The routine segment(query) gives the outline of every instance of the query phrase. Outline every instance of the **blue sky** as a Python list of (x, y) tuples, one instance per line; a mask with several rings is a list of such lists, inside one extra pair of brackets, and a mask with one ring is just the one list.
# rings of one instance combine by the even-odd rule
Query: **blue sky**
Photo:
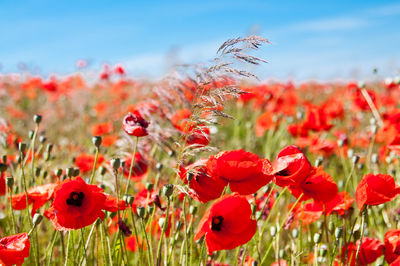
[(79, 59), (87, 59), (93, 68), (98, 70), (104, 61), (112, 64), (120, 62), (126, 66), (131, 76), (159, 76), (166, 71), (171, 62), (171, 53), (175, 62), (188, 63), (201, 63), (213, 58), (219, 45), (227, 39), (256, 33), (270, 40), (272, 44), (263, 47), (257, 55), (270, 62), (254, 70), (262, 78), (296, 79), (371, 78), (372, 68), (377, 67), (382, 77), (399, 75), (400, 65), (400, 3), (396, 1), (235, 1), (214, 0), (192, 1), (45, 1), (38, 0), (24, 1), (2, 0), (0, 4), (0, 63), (2, 72), (17, 72), (19, 63), (24, 62), (30, 69), (44, 75), (54, 72), (65, 74), (75, 70), (75, 62)]

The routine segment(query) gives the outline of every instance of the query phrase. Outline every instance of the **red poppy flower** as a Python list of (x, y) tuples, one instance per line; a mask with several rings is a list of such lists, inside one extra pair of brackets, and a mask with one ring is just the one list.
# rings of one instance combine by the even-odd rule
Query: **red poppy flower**
[(205, 236), (208, 254), (212, 255), (213, 251), (231, 249), (244, 244), (251, 240), (255, 233), (257, 228), (256, 221), (251, 218), (252, 211), (250, 205), (245, 197), (235, 194), (231, 195), (226, 195), (214, 202), (210, 208), (206, 211), (199, 224), (194, 239), (196, 241)]
[(26, 257), (29, 257), (30, 245), (29, 237), (27, 233), (19, 233), (19, 234), (8, 236), (0, 239), (0, 264), (8, 266), (9, 265), (22, 265)]
[(192, 145), (205, 146), (209, 144), (210, 140), (210, 130), (207, 126), (201, 125), (197, 125), (199, 126), (194, 126), (194, 127), (190, 129), (187, 137), (186, 142), (188, 145)]
[(393, 176), (383, 174), (379, 174), (375, 175), (371, 174), (366, 174), (359, 183), (356, 189), (356, 199), (358, 207), (361, 211), (365, 205), (378, 205), (393, 200), (400, 192), (400, 187), (396, 186)]
[(153, 204), (160, 209), (164, 211), (166, 207), (162, 207), (162, 204), (159, 196), (158, 195), (157, 191), (153, 190), (149, 191), (146, 189), (142, 189), (140, 192), (135, 195), (134, 201), (132, 205), (132, 209), (136, 214), (137, 212), (137, 207), (146, 207), (149, 205)]
[(289, 187), (293, 195), (297, 198), (303, 193), (302, 201), (312, 198), (316, 201), (327, 202), (331, 200), (336, 196), (338, 189), (336, 184), (330, 175), (323, 170), (321, 166), (317, 168), (314, 167), (309, 176), (300, 181), (298, 185), (292, 186)]
[(400, 230), (398, 229), (394, 229), (387, 231), (384, 237), (385, 251), (385, 258), (388, 263), (392, 263), (396, 261), (396, 260), (400, 260)]
[(394, 152), (398, 155), (400, 155), (400, 136), (396, 135), (392, 141), (388, 144), (388, 149)]
[[(27, 190), (28, 200), (28, 205), (33, 204), (31, 213), (32, 217), (33, 217), (37, 210), (43, 206), (48, 200), (52, 199), (54, 195), (54, 191), (58, 183), (51, 183), (31, 188)], [(13, 195), (11, 199), (12, 204), (12, 208), (16, 210), (22, 210), (27, 208), (26, 197), (25, 192)]]
[[(142, 179), (147, 172), (148, 168), (147, 162), (139, 152), (136, 152), (134, 160), (134, 164), (132, 169), (131, 180), (133, 180), (138, 181)], [(130, 155), (125, 158), (125, 162), (123, 170), (123, 173), (126, 178), (130, 177), (129, 176), (130, 166), (131, 168), (132, 155)]]
[(104, 122), (106, 123), (101, 123), (97, 124), (92, 127), (92, 135), (95, 136), (101, 136), (112, 132), (113, 130), (113, 126), (111, 122)]
[(325, 204), (325, 215), (329, 215), (335, 212), (336, 213), (340, 215), (344, 215), (346, 211), (350, 209), (355, 200), (346, 192), (339, 192), (341, 193), (337, 193), (333, 199), (327, 202), (323, 203), (318, 203), (322, 206), (320, 207), (323, 208), (323, 204)]
[[(180, 166), (180, 170), (179, 177), (183, 180), (185, 184), (189, 184), (190, 191), (188, 192), (190, 197), (199, 201), (203, 203), (219, 198), (227, 183), (220, 179), (215, 177), (209, 172), (205, 166), (208, 160), (201, 159), (192, 164), (185, 167)], [(190, 182), (188, 182), (187, 177), (188, 172), (193, 176)]]
[(306, 109), (306, 115), (304, 123), (303, 121), (303, 126), (312, 131), (327, 131), (332, 128), (333, 125), (328, 123), (327, 119), (327, 115), (325, 113), (323, 108), (309, 104)]
[[(80, 172), (85, 173), (92, 171), (95, 159), (95, 157), (94, 155), (86, 154), (81, 154), (77, 156), (76, 156), (74, 161), (75, 165), (79, 168)], [(98, 155), (98, 157), (96, 167), (99, 167), (100, 164), (104, 162), (104, 158), (102, 155)]]
[[(361, 246), (357, 262), (358, 265), (367, 265), (372, 263), (376, 261), (379, 257), (383, 255), (383, 251), (384, 247), (383, 243), (378, 239), (373, 238), (363, 237)], [(346, 248), (347, 248), (346, 262), (350, 257), (351, 259), (350, 264), (344, 264), (347, 265), (353, 266), (355, 265), (357, 249), (360, 242), (361, 241), (357, 240), (356, 244), (352, 243), (352, 242), (342, 248), (342, 255), (344, 256)], [(344, 258), (342, 258), (342, 262)]]
[(281, 260), (275, 262), (270, 265), (272, 266), (288, 266), (287, 261), (283, 259), (279, 259)]
[(55, 189), (54, 199), (50, 209), (46, 211), (44, 215), (51, 220), (52, 223), (56, 230), (65, 231), (81, 228), (91, 224), (97, 220), (97, 218), (104, 219), (104, 214), (103, 209), (109, 210), (110, 208), (109, 204), (106, 204), (107, 196), (104, 194), (102, 189), (94, 185), (89, 185), (80, 177), (76, 177), (72, 179), (67, 179), (57, 186)]
[(123, 122), (123, 128), (126, 133), (133, 136), (140, 137), (148, 135), (147, 128), (148, 127), (150, 123), (143, 118), (139, 112), (134, 112), (133, 114), (129, 113), (124, 117)]
[(241, 150), (228, 151), (224, 151), (217, 154), (218, 155), (211, 156), (207, 162), (207, 167), (213, 175), (228, 183), (232, 192), (237, 192), (242, 195), (246, 195), (255, 193), (262, 187), (269, 183), (273, 179), (271, 163), (266, 159), (261, 159), (255, 154)]
[(313, 201), (314, 202), (310, 202), (303, 205), (298, 204), (295, 208), (294, 211), (294, 217), (296, 221), (301, 221), (303, 225), (304, 226), (308, 224), (310, 224), (316, 221), (322, 216), (323, 212), (323, 208), (321, 208), (321, 206), (317, 204)]
[(256, 134), (258, 137), (262, 137), (264, 134), (264, 132), (272, 128), (273, 128), (274, 125), (273, 114), (269, 112), (265, 112), (258, 117), (256, 122), (255, 129)]
[(273, 172), (275, 179), (276, 184), (282, 187), (292, 185), (297, 185), (306, 177), (311, 174), (312, 167), (305, 155), (295, 146), (291, 145), (283, 149), (278, 155), (276, 160), (273, 164)]

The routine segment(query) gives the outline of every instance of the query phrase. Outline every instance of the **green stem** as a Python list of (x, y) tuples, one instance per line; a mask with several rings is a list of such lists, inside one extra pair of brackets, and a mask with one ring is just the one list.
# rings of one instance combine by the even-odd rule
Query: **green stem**
[(99, 148), (97, 147), (96, 146), (95, 158), (92, 170), (92, 174), (91, 175), (89, 184), (92, 184), (93, 182), (96, 171), (97, 164), (99, 152)]
[(134, 148), (134, 149), (131, 161), (129, 172), (127, 183), (125, 191), (125, 194), (127, 194), (130, 186), (131, 176), (132, 176), (133, 166), (135, 161), (135, 157), (137, 149), (139, 137), (136, 137)]

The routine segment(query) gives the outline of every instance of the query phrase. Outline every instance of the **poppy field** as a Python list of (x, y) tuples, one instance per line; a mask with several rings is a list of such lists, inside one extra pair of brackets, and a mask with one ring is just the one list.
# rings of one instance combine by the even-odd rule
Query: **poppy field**
[(106, 65), (94, 76), (87, 77), (82, 61), (77, 72), (68, 76), (56, 75), (44, 78), (28, 74), (0, 74), (0, 265), (308, 265), (400, 265), (399, 193), (400, 159), (400, 78), (394, 77), (383, 80), (372, 77), (369, 81), (323, 82), (261, 82), (251, 71), (266, 60), (253, 55), (259, 49), (268, 49), (269, 42), (262, 37), (252, 36), (228, 40), (216, 49), (216, 59), (205, 66), (184, 65), (159, 80), (132, 79), (122, 64)]

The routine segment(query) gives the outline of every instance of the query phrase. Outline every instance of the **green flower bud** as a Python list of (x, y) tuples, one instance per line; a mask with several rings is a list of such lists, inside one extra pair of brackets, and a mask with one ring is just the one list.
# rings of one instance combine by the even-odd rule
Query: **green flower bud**
[(94, 136), (92, 139), (92, 142), (98, 149), (101, 145), (102, 141), (102, 137), (100, 136)]
[(42, 120), (42, 116), (37, 114), (36, 113), (33, 117), (33, 121), (37, 124), (41, 124), (40, 123)]
[(111, 162), (111, 166), (112, 166), (114, 170), (118, 170), (121, 164), (121, 162), (119, 158), (115, 158), (110, 161)]
[(322, 239), (322, 235), (318, 233), (315, 233), (313, 239), (315, 244), (319, 244), (320, 243)]
[(171, 184), (165, 184), (163, 188), (163, 194), (168, 198), (172, 195), (174, 188), (175, 187)]

